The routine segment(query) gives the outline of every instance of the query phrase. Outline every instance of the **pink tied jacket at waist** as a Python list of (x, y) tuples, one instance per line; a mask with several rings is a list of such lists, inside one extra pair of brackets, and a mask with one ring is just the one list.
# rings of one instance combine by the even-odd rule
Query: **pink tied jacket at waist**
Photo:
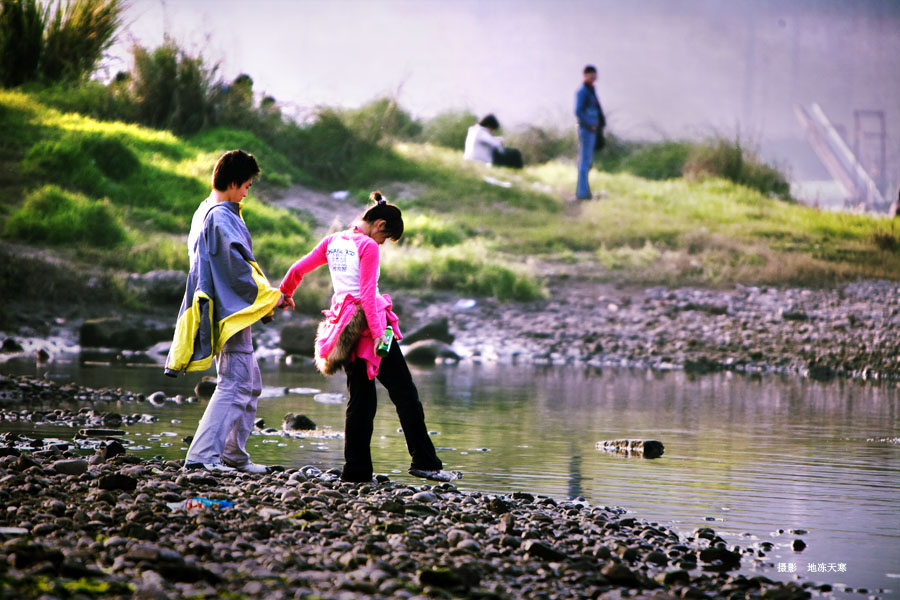
[(392, 326), (396, 339), (402, 339), (398, 324), (398, 318), (392, 310), (391, 296), (379, 293), (377, 283), (379, 268), (379, 249), (377, 243), (354, 227), (350, 230), (326, 236), (313, 250), (294, 264), (285, 276), (280, 288), (282, 293), (291, 297), (304, 276), (322, 265), (328, 264), (334, 290), (331, 307), (323, 312), (326, 322), (325, 337), (317, 341), (316, 352), (318, 356), (326, 357), (338, 340), (340, 333), (353, 316), (358, 305), (364, 312), (368, 327), (363, 333), (351, 356), (351, 361), (359, 358), (365, 360), (369, 379), (374, 379), (378, 375), (381, 359), (374, 351), (374, 339), (383, 335), (387, 324)]

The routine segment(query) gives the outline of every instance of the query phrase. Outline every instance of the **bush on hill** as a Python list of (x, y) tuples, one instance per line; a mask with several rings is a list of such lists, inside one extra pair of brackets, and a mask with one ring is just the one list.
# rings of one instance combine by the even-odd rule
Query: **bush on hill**
[(526, 164), (542, 164), (561, 157), (574, 157), (578, 150), (578, 144), (577, 137), (574, 131), (568, 131), (559, 127), (539, 126), (532, 125), (523, 130), (507, 136), (506, 145), (520, 150)]
[(682, 174), (690, 178), (709, 176), (718, 176), (767, 194), (771, 194), (788, 199), (790, 186), (784, 175), (777, 169), (764, 163), (759, 157), (757, 151), (742, 144), (740, 137), (735, 137), (734, 141), (720, 137), (696, 146), (683, 166)]
[(23, 205), (11, 215), (4, 229), (4, 235), (32, 242), (40, 242), (54, 245), (83, 244), (99, 248), (109, 248), (117, 246), (127, 239), (127, 234), (107, 200), (93, 200), (81, 194), (66, 191), (54, 185), (46, 185), (27, 195)]
[(171, 129), (177, 133), (193, 133), (214, 122), (214, 109), (211, 98), (215, 68), (210, 69), (206, 67), (202, 58), (189, 56), (168, 37), (162, 45), (151, 51), (138, 45), (133, 47), (134, 67), (130, 75), (130, 92), (137, 120), (142, 123), (156, 128)]
[(36, 0), (4, 0), (0, 6), (0, 85), (11, 87), (34, 81), (51, 82), (84, 80), (93, 72), (103, 53), (112, 43), (121, 20), (122, 4), (119, 0), (75, 0), (71, 2), (44, 5)]
[(767, 194), (773, 194), (784, 199), (789, 199), (789, 185), (784, 175), (776, 168), (764, 163), (755, 149), (744, 144), (738, 136), (733, 140), (722, 137), (715, 137), (699, 142), (668, 140), (657, 142), (645, 142), (625, 141), (612, 134), (607, 134), (607, 146), (596, 159), (597, 164), (602, 170), (612, 173), (626, 172), (651, 180), (664, 180), (685, 177), (696, 179), (710, 176), (723, 178)]
[(358, 109), (339, 111), (346, 126), (365, 142), (375, 145), (385, 139), (413, 140), (422, 134), (422, 125), (407, 112), (399, 106), (396, 98), (382, 97), (369, 102)]
[(478, 117), (470, 111), (447, 111), (439, 113), (425, 123), (420, 139), (428, 143), (460, 151), (464, 145), (468, 128), (478, 121)]

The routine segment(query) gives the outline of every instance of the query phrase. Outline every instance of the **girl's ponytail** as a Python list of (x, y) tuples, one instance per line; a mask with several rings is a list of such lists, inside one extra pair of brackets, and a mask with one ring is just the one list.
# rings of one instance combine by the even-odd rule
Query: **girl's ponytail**
[(387, 200), (381, 192), (377, 190), (372, 192), (369, 197), (374, 204), (368, 208), (364, 214), (359, 218), (364, 221), (370, 223), (374, 223), (379, 220), (385, 220), (385, 225), (384, 230), (394, 242), (399, 240), (403, 234), (404, 226), (401, 210), (396, 205), (388, 203)]

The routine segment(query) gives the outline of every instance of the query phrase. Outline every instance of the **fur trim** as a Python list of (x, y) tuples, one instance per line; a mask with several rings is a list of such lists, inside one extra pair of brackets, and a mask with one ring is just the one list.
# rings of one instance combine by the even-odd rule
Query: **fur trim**
[[(320, 356), (317, 350), (315, 358), (316, 367), (323, 375), (330, 376), (337, 372), (348, 361), (362, 334), (368, 327), (364, 311), (357, 305), (353, 316), (340, 333), (337, 341), (327, 357)], [(320, 348), (320, 341), (327, 336), (327, 321), (323, 320), (319, 325), (317, 331), (316, 348)]]

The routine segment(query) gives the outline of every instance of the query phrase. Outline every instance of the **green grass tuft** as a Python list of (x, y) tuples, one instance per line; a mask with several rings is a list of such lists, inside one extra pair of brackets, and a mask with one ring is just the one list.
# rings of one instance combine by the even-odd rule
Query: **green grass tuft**
[(27, 195), (23, 205), (11, 215), (4, 229), (4, 236), (19, 238), (31, 242), (40, 242), (53, 245), (74, 244), (85, 244), (99, 248), (113, 248), (127, 240), (127, 234), (108, 201), (93, 200), (83, 195), (66, 191), (54, 185), (47, 185)]
[(418, 215), (405, 222), (404, 234), (400, 241), (401, 244), (409, 244), (413, 246), (428, 246), (436, 248), (460, 244), (463, 240), (463, 231), (458, 227), (429, 215)]
[(472, 242), (456, 247), (438, 250), (422, 248), (403, 252), (388, 252), (382, 263), (382, 276), (387, 284), (414, 289), (429, 288), (446, 290), (479, 296), (492, 296), (502, 301), (515, 300), (531, 300), (545, 296), (546, 292), (540, 283), (526, 270), (500, 263), (498, 259), (487, 257), (484, 248), (479, 244)]
[(424, 142), (456, 150), (463, 149), (468, 129), (478, 121), (478, 117), (470, 111), (445, 111), (431, 118), (424, 126), (421, 138)]

